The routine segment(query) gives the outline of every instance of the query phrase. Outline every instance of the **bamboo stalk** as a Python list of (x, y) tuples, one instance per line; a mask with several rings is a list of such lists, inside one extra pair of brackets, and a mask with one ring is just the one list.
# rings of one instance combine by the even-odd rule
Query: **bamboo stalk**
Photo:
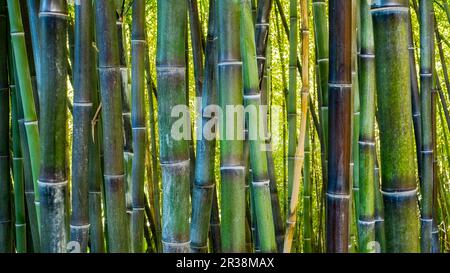
[(264, 141), (262, 137), (260, 125), (263, 118), (262, 114), (266, 114), (261, 110), (261, 94), (259, 91), (259, 86), (258, 69), (256, 55), (256, 47), (254, 37), (254, 31), (251, 13), (251, 3), (247, 0), (241, 0), (241, 57), (243, 61), (244, 89), (244, 103), (246, 107), (251, 107), (256, 111), (253, 115), (250, 113), (247, 119), (250, 149), (250, 161), (253, 175), (252, 184), (252, 192), (255, 203), (255, 211), (258, 228), (258, 233), (260, 240), (260, 244), (261, 252), (276, 252), (275, 230), (274, 226), (272, 210), (270, 199), (270, 180), (268, 174), (268, 164)]
[(311, 153), (312, 155), (310, 144), (310, 129), (309, 115), (307, 121), (305, 139), (305, 146), (304, 151), (305, 157), (303, 169), (303, 189), (302, 193), (303, 209), (303, 247), (303, 253), (309, 253), (313, 252), (312, 245), (313, 234), (313, 230), (312, 197), (313, 199), (312, 192), (311, 169)]
[(255, 29), (255, 36), (256, 52), (258, 68), (258, 73), (260, 81), (262, 81), (266, 63), (266, 57), (267, 47), (269, 40), (270, 15), (272, 8), (273, 4), (273, 0), (259, 0), (257, 6), (256, 18)]
[(371, 9), (374, 29), (374, 38), (375, 42), (377, 98), (378, 105), (381, 146), (381, 162), (382, 190), (385, 212), (386, 252), (419, 252), (418, 227), (418, 220), (416, 212), (417, 200), (417, 192), (416, 179), (414, 171), (414, 152), (413, 131), (410, 88), (408, 41), (408, 1), (402, 0), (393, 1), (380, 1), (373, 5)]
[[(34, 62), (36, 76), (36, 80), (39, 81), (40, 77), (40, 49), (39, 26), (39, 9), (41, 0), (26, 0), (27, 13), (29, 24), (31, 40), (32, 50)], [(24, 5), (25, 1), (21, 0)], [(38, 85), (39, 87), (39, 82)]]
[(151, 75), (148, 48), (148, 42), (147, 44), (145, 58), (146, 79), (148, 95), (149, 103), (149, 120), (150, 128), (151, 150), (152, 176), (152, 182), (154, 198), (154, 203), (152, 204), (154, 208), (155, 212), (156, 236), (156, 247), (158, 252), (162, 252), (161, 232), (160, 201), (159, 173), (159, 170), (157, 164), (157, 157), (158, 151), (156, 143), (156, 133), (154, 113), (155, 111), (153, 103), (154, 103), (153, 94), (156, 94), (156, 87), (152, 79)]
[(421, 226), (421, 252), (427, 253), (431, 252), (431, 239), (433, 217), (432, 213), (433, 209), (433, 156), (432, 133), (432, 124), (431, 119), (432, 115), (431, 88), (432, 90), (433, 73), (432, 71), (434, 38), (433, 33), (433, 12), (432, 1), (426, 0), (419, 0), (419, 7), (420, 33), (420, 94), (421, 112), (422, 140), (421, 155), (422, 167), (421, 176), (422, 174), (421, 193), (422, 199), (420, 203), (421, 207), (421, 216), (420, 220)]
[[(164, 252), (189, 252), (189, 218), (190, 166), (188, 141), (184, 139), (176, 140), (170, 133), (175, 120), (171, 116), (172, 107), (186, 105), (185, 75), (186, 65), (184, 57), (186, 29), (187, 3), (174, 0), (158, 0), (158, 28), (157, 59), (156, 63), (158, 82), (158, 102), (160, 146), (160, 162), (162, 170), (163, 185), (162, 243)], [(184, 124), (189, 123), (188, 116), (183, 115)]]
[(72, 172), (72, 209), (70, 235), (72, 241), (77, 241), (80, 245), (80, 252), (86, 252), (89, 236), (89, 160), (89, 145), (91, 137), (91, 125), (90, 120), (93, 115), (92, 113), (93, 109), (92, 98), (96, 92), (95, 79), (95, 67), (92, 61), (93, 57), (93, 52), (91, 46), (93, 41), (92, 14), (92, 3), (86, 1), (81, 2), (77, 2), (75, 6), (75, 30), (73, 75), (74, 85), (73, 124)]
[(350, 194), (350, 175), (349, 170), (350, 162), (351, 128), (351, 23), (351, 6), (344, 1), (333, 0), (329, 2), (329, 21), (330, 29), (329, 33), (330, 53), (329, 76), (329, 132), (328, 149), (329, 153), (328, 166), (328, 184), (326, 188), (327, 213), (326, 214), (326, 238), (327, 252), (348, 252), (349, 219), (348, 217)]
[(146, 148), (146, 130), (147, 132), (145, 113), (145, 61), (141, 56), (145, 53), (146, 46), (145, 33), (145, 1), (133, 1), (133, 19), (131, 43), (132, 45), (132, 113), (133, 149), (134, 153), (132, 169), (132, 182), (131, 186), (132, 198), (131, 233), (131, 246), (133, 252), (138, 253), (145, 251), (143, 242), (144, 236), (144, 189)]
[[(286, 229), (283, 252), (290, 252), (297, 214), (298, 199), (300, 188), (301, 171), (305, 157), (304, 151), (308, 111), (309, 83), (309, 34), (308, 9), (307, 0), (300, 0), (301, 18), (302, 51), (302, 79), (301, 102), (300, 132), (297, 146), (295, 152), (295, 160), (292, 179), (291, 192), (288, 198), (289, 199), (288, 206), (288, 213), (286, 225)], [(292, 31), (290, 37), (293, 38)], [(290, 66), (292, 68), (292, 62)]]
[(11, 183), (10, 168), (10, 118), (10, 92), (8, 74), (8, 38), (6, 1), (0, 1), (0, 110), (0, 190), (0, 253), (13, 252), (13, 239), (11, 197), (11, 191), (10, 187)]
[(214, 155), (216, 148), (216, 139), (215, 135), (212, 139), (207, 138), (204, 131), (209, 123), (214, 117), (205, 115), (208, 106), (217, 104), (216, 71), (217, 59), (216, 38), (217, 40), (216, 19), (216, 4), (214, 0), (210, 2), (209, 13), (208, 32), (206, 48), (206, 54), (205, 73), (202, 81), (203, 85), (201, 110), (199, 109), (201, 116), (201, 139), (197, 141), (196, 162), (195, 178), (192, 196), (192, 215), (190, 235), (191, 239), (191, 252), (207, 252), (207, 241), (212, 213), (213, 199), (215, 188), (215, 164)]
[(102, 0), (95, 1), (96, 18), (97, 46), (99, 49), (99, 70), (102, 110), (102, 120), (104, 155), (104, 177), (107, 223), (107, 229), (108, 248), (110, 252), (129, 252), (129, 232), (127, 221), (125, 198), (125, 192), (126, 184), (124, 168), (123, 155), (123, 133), (121, 111), (122, 106), (121, 95), (121, 73), (119, 65), (119, 55), (118, 40), (114, 15), (114, 7), (110, 1)]
[(240, 36), (240, 9), (239, 0), (220, 0), (217, 2), (218, 14), (218, 42), (219, 46), (218, 55), (219, 103), (222, 110), (222, 123), (219, 130), (221, 133), (220, 147), (221, 177), (221, 230), (222, 252), (244, 252), (245, 248), (245, 172), (243, 164), (243, 128), (239, 124), (243, 124), (244, 120), (237, 117), (234, 109), (242, 106), (243, 97), (242, 88), (242, 65), (239, 42)]
[(23, 123), (25, 127), (26, 139), (30, 161), (34, 194), (34, 198), (38, 227), (40, 227), (40, 207), (38, 187), (37, 183), (39, 175), (39, 162), (40, 158), (39, 133), (35, 103), (33, 92), (25, 42), (25, 36), (23, 30), (21, 11), (18, 1), (8, 0), (7, 2), (10, 26), (11, 39), (14, 56), (14, 62), (16, 63), (17, 81), (20, 93), (20, 99), (23, 111)]
[(359, 75), (359, 86), (361, 106), (361, 111), (359, 133), (359, 158), (360, 162), (359, 169), (359, 195), (354, 198), (359, 198), (358, 237), (359, 252), (375, 252), (374, 245), (372, 245), (376, 240), (376, 226), (375, 212), (376, 202), (375, 197), (377, 189), (375, 179), (375, 112), (376, 87), (375, 84), (375, 61), (372, 19), (370, 13), (370, 5), (365, 1), (361, 1), (360, 6), (361, 38), (361, 51), (358, 57), (360, 66)]
[(67, 33), (67, 2), (62, 0), (45, 0), (41, 2), (39, 15), (41, 45), (41, 76), (39, 89), (41, 93), (41, 125), (40, 132), (41, 136), (40, 149), (45, 152), (41, 153), (41, 167), (38, 185), (41, 203), (41, 252), (66, 252), (67, 235), (66, 230), (66, 198), (68, 194), (67, 160), (66, 147), (67, 109), (66, 105), (67, 99), (67, 51), (66, 47)]

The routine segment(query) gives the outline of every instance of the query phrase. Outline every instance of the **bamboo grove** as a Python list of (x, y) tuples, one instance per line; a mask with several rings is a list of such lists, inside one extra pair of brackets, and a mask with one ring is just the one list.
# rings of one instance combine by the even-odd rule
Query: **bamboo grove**
[(175, 253), (266, 252), (298, 253), (319, 252), (414, 252), (433, 253), (450, 251), (450, 82), (448, 67), (450, 60), (450, 10), (448, 0), (29, 0), (0, 0), (0, 252), (90, 252)]

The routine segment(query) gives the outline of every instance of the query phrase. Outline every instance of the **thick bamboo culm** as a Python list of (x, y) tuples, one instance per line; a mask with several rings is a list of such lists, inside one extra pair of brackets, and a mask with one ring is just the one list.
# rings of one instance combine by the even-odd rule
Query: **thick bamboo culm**
[[(410, 78), (408, 40), (403, 38), (408, 36), (409, 11), (408, 1), (404, 0), (388, 1), (377, 1), (371, 8), (374, 32), (375, 48), (375, 65), (380, 135), (382, 189), (385, 217), (386, 252), (419, 252), (417, 205), (417, 191), (416, 178), (414, 170), (414, 142), (410, 88)], [(397, 119), (390, 119), (391, 115), (396, 115)]]
[[(174, 120), (171, 116), (172, 108), (177, 105), (186, 105), (186, 80), (185, 75), (186, 65), (184, 56), (185, 48), (187, 5), (185, 1), (181, 2), (174, 0), (158, 0), (158, 27), (157, 58), (156, 65), (158, 81), (158, 103), (160, 146), (160, 162), (162, 170), (162, 186), (163, 192), (162, 199), (162, 243), (164, 252), (189, 252), (190, 247), (189, 232), (190, 163), (188, 141), (184, 139), (176, 140), (171, 134), (171, 130)], [(190, 123), (188, 117), (184, 115), (185, 123)]]
[(129, 231), (127, 221), (125, 198), (125, 192), (126, 184), (123, 160), (119, 160), (123, 155), (123, 140), (121, 86), (121, 73), (119, 65), (119, 55), (118, 40), (114, 15), (115, 10), (112, 2), (107, 0), (97, 0), (95, 2), (97, 45), (99, 52), (99, 75), (102, 109), (102, 120), (104, 155), (104, 185), (107, 221), (106, 220), (108, 249), (111, 252), (129, 252)]
[(329, 23), (330, 27), (329, 36), (330, 49), (329, 62), (329, 115), (328, 166), (328, 184), (326, 188), (326, 252), (348, 252), (349, 226), (348, 214), (350, 203), (350, 175), (351, 115), (351, 40), (351, 5), (345, 1), (339, 0), (331, 0), (329, 3)]
[(66, 47), (67, 31), (67, 2), (62, 0), (43, 0), (41, 4), (39, 13), (41, 58), (40, 100), (41, 106), (40, 119), (40, 134), (41, 138), (40, 145), (42, 151), (40, 161), (40, 172), (38, 184), (41, 205), (40, 210), (41, 252), (66, 252), (67, 236), (66, 199), (68, 195), (67, 152), (67, 104), (67, 51)]
[[(243, 161), (243, 129), (244, 119), (236, 118), (236, 114), (233, 110), (226, 111), (227, 107), (232, 108), (242, 106), (243, 102), (242, 66), (240, 44), (240, 0), (217, 0), (218, 16), (218, 67), (219, 105), (223, 110), (222, 123), (219, 130), (220, 134), (221, 190), (221, 215), (221, 230), (222, 252), (245, 252), (245, 171)], [(232, 132), (238, 130), (231, 137), (227, 137), (228, 131)]]
[(202, 122), (202, 126), (201, 130), (202, 138), (197, 141), (196, 162), (196, 166), (195, 177), (192, 196), (192, 214), (190, 234), (191, 240), (191, 252), (198, 253), (205, 253), (208, 249), (207, 241), (211, 218), (212, 214), (213, 198), (215, 190), (215, 174), (214, 158), (216, 143), (216, 137), (211, 138), (205, 135), (203, 130), (213, 117), (204, 112), (209, 105), (217, 104), (217, 75), (216, 71), (217, 61), (217, 49), (216, 8), (216, 0), (212, 0), (209, 7), (210, 11), (209, 16), (207, 42), (206, 40), (205, 63), (202, 89), (202, 104), (200, 110)]

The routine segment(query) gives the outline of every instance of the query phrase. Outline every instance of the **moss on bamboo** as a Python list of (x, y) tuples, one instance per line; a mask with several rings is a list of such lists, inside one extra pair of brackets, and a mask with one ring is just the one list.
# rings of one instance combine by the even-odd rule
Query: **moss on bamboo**
[(416, 182), (414, 170), (414, 147), (410, 88), (408, 43), (407, 39), (408, 31), (408, 1), (404, 0), (378, 1), (371, 8), (374, 30), (376, 65), (377, 100), (378, 104), (381, 148), (382, 193), (384, 202), (385, 218), (386, 252), (415, 252), (419, 251)]

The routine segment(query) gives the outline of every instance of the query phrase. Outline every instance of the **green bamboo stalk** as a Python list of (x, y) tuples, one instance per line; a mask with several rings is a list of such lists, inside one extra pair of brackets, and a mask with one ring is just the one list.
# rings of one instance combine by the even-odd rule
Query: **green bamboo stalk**
[(217, 190), (215, 189), (214, 188), (213, 195), (212, 208), (211, 212), (210, 227), (210, 243), (212, 246), (213, 253), (220, 253), (221, 251), (221, 243), (220, 224), (219, 211), (217, 194)]
[[(328, 91), (329, 57), (328, 27), (326, 13), (326, 4), (325, 0), (313, 0), (313, 17), (316, 52), (316, 57), (318, 66), (317, 73), (319, 76), (319, 87), (321, 91), (320, 101), (321, 99), (320, 112), (322, 123), (322, 128), (325, 147), (325, 160), (327, 157), (326, 153), (328, 142), (327, 144), (328, 134), (328, 114), (329, 100)], [(327, 177), (326, 170), (323, 173), (323, 178)]]
[(410, 87), (408, 42), (407, 38), (408, 32), (408, 0), (384, 1), (375, 2), (371, 10), (374, 29), (376, 74), (377, 93), (381, 146), (381, 161), (382, 191), (384, 203), (385, 218), (386, 252), (419, 252), (417, 205), (417, 188), (414, 167), (414, 147)]
[(358, 223), (359, 215), (359, 143), (358, 143), (360, 127), (360, 104), (358, 68), (358, 35), (360, 27), (358, 24), (360, 20), (359, 19), (359, 0), (352, 0), (352, 79), (352, 140), (350, 170), (351, 175), (352, 195), (351, 199), (352, 203), (351, 210), (352, 208), (354, 213), (350, 219), (350, 237), (351, 239), (350, 244), (353, 249), (357, 246), (358, 229), (359, 227)]
[(379, 252), (383, 253), (387, 252), (386, 251), (385, 228), (383, 198), (381, 191), (380, 184), (380, 172), (377, 155), (375, 154), (374, 180), (374, 185), (375, 207), (374, 211), (375, 219), (375, 240), (379, 245)]
[(305, 157), (303, 171), (303, 189), (302, 193), (303, 203), (303, 235), (302, 239), (303, 243), (303, 253), (309, 253), (313, 252), (312, 244), (313, 234), (313, 224), (312, 197), (313, 199), (312, 193), (311, 170), (311, 157), (310, 134), (310, 130), (309, 117), (308, 119), (305, 137), (305, 146), (304, 151)]
[(143, 232), (144, 228), (144, 189), (146, 146), (146, 133), (145, 102), (145, 60), (141, 56), (145, 54), (146, 45), (145, 34), (145, 1), (133, 1), (133, 19), (131, 43), (132, 45), (132, 111), (133, 149), (134, 152), (132, 172), (132, 183), (131, 187), (132, 197), (131, 234), (131, 246), (134, 253), (139, 253), (144, 251), (144, 236)]
[(127, 221), (125, 198), (125, 192), (126, 184), (124, 168), (123, 155), (123, 130), (121, 112), (122, 105), (121, 96), (121, 76), (117, 33), (114, 15), (114, 8), (111, 1), (103, 0), (95, 1), (96, 19), (97, 46), (99, 50), (99, 70), (101, 97), (102, 109), (102, 122), (104, 153), (104, 177), (107, 223), (107, 230), (108, 248), (110, 252), (129, 252), (129, 231)]
[(41, 76), (39, 89), (41, 90), (41, 124), (40, 133), (42, 137), (40, 142), (41, 150), (46, 152), (41, 153), (41, 168), (38, 185), (41, 203), (41, 252), (66, 252), (67, 235), (66, 230), (66, 199), (68, 192), (66, 137), (67, 131), (67, 54), (66, 44), (67, 36), (67, 2), (63, 0), (42, 0), (40, 8), (39, 17), (41, 45)]
[[(434, 153), (433, 154), (433, 194), (432, 192), (433, 200), (432, 215), (433, 219), (432, 223), (431, 240), (431, 253), (440, 253), (440, 236), (438, 226), (438, 224), (440, 221), (438, 193), (440, 184), (438, 173), (438, 167), (437, 134), (436, 113), (436, 109), (437, 105), (436, 102), (437, 90), (440, 88), (435, 66), (434, 71), (433, 86), (431, 96), (431, 109), (432, 117), (431, 115), (432, 131), (432, 144)], [(434, 16), (433, 17), (434, 24), (436, 22)], [(434, 59), (433, 62), (434, 65)]]
[(200, 112), (201, 114), (201, 133), (201, 139), (197, 140), (196, 163), (195, 177), (192, 198), (192, 215), (190, 235), (191, 241), (191, 252), (207, 252), (207, 241), (212, 213), (212, 205), (215, 188), (215, 163), (214, 156), (216, 148), (216, 137), (211, 139), (204, 134), (204, 130), (213, 117), (209, 116), (204, 113), (209, 105), (217, 104), (216, 71), (217, 59), (216, 38), (217, 40), (216, 19), (216, 4), (214, 0), (210, 2), (209, 13), (208, 34), (207, 38), (205, 72), (203, 79), (202, 103)]
[(359, 133), (359, 196), (354, 196), (359, 199), (358, 234), (358, 241), (359, 251), (364, 253), (377, 251), (372, 243), (376, 241), (375, 220), (375, 197), (376, 193), (375, 172), (375, 108), (376, 93), (375, 80), (375, 61), (372, 19), (370, 13), (370, 7), (368, 1), (360, 1), (360, 8), (361, 36), (361, 51), (359, 55), (359, 86), (361, 106)]
[(434, 38), (433, 31), (433, 10), (432, 1), (426, 0), (419, 0), (419, 7), (420, 33), (420, 95), (421, 111), (422, 141), (421, 154), (422, 168), (421, 195), (422, 199), (420, 203), (421, 207), (421, 216), (420, 220), (421, 224), (421, 252), (427, 253), (431, 252), (431, 238), (433, 215), (432, 216), (433, 206), (433, 156), (431, 110), (432, 105), (431, 100), (431, 93), (433, 77), (432, 71)]
[[(92, 111), (90, 112), (91, 128), (91, 132), (89, 135), (88, 160), (89, 166), (88, 165), (89, 173), (88, 177), (89, 191), (89, 236), (90, 244), (89, 248), (91, 253), (105, 253), (105, 241), (102, 212), (102, 204), (104, 199), (102, 183), (103, 184), (102, 174), (101, 143), (102, 124), (100, 116), (98, 115), (101, 108), (99, 105), (99, 94), (98, 87), (97, 84), (91, 92)], [(98, 64), (98, 52), (94, 40), (90, 48), (94, 64)], [(95, 36), (95, 12), (94, 8), (91, 8), (91, 19), (93, 36)], [(96, 70), (93, 76), (96, 83), (98, 79), (98, 71)]]
[(146, 80), (148, 93), (149, 105), (149, 120), (150, 128), (151, 150), (152, 177), (152, 182), (154, 198), (154, 203), (152, 204), (154, 208), (155, 213), (156, 235), (157, 239), (156, 243), (157, 251), (162, 252), (161, 231), (160, 203), (160, 198), (159, 175), (159, 169), (157, 165), (157, 157), (158, 151), (156, 143), (156, 133), (154, 113), (155, 113), (154, 104), (153, 94), (156, 94), (156, 87), (152, 79), (150, 68), (149, 55), (148, 43), (147, 42), (145, 58)]
[(128, 219), (131, 217), (132, 207), (131, 187), (132, 181), (133, 141), (131, 119), (131, 111), (130, 102), (131, 104), (129, 85), (128, 64), (127, 62), (128, 58), (125, 44), (126, 40), (126, 30), (124, 26), (124, 11), (125, 0), (116, 0), (116, 7), (117, 11), (116, 24), (118, 41), (119, 55), (119, 63), (121, 78), (122, 113), (122, 118), (124, 137), (123, 144), (124, 142), (124, 154), (123, 156), (124, 160), (126, 187), (126, 199), (127, 215)]
[(86, 1), (75, 3), (75, 20), (73, 78), (74, 84), (73, 121), (72, 174), (72, 211), (70, 227), (70, 235), (71, 241), (75, 241), (79, 243), (81, 252), (86, 252), (88, 243), (90, 226), (89, 217), (89, 151), (91, 139), (91, 125), (90, 121), (94, 111), (92, 102), (92, 98), (96, 93), (95, 63), (92, 62), (94, 53), (91, 47), (93, 40), (92, 7), (92, 3)]
[(17, 82), (19, 87), (20, 95), (20, 99), (23, 111), (23, 123), (25, 127), (26, 139), (30, 161), (34, 193), (35, 195), (34, 199), (38, 225), (40, 227), (40, 201), (37, 183), (39, 175), (39, 162), (40, 158), (39, 133), (35, 103), (32, 86), (25, 42), (25, 36), (23, 30), (21, 11), (18, 1), (8, 0), (7, 2), (10, 25), (10, 29), (12, 45), (16, 67)]
[(18, 119), (17, 121), (18, 111), (16, 93), (17, 92), (14, 81), (14, 77), (11, 77), (10, 87), (11, 93), (11, 121), (12, 143), (12, 157), (14, 189), (15, 233), (15, 241), (16, 251), (19, 253), (27, 253), (27, 241), (26, 230), (27, 226), (26, 221), (26, 215), (24, 181), (24, 165), (20, 143), (20, 137)]
[(238, 130), (242, 130), (239, 125), (245, 121), (236, 116), (235, 108), (242, 106), (243, 98), (242, 87), (242, 66), (240, 48), (240, 7), (239, 0), (220, 0), (217, 2), (218, 14), (218, 42), (219, 46), (218, 55), (219, 104), (222, 110), (222, 119), (220, 130), (221, 135), (220, 140), (221, 184), (221, 230), (222, 252), (244, 252), (245, 248), (245, 192), (244, 187), (245, 172), (243, 164), (243, 143), (241, 135), (244, 132), (232, 132)]
[(258, 69), (256, 55), (256, 50), (254, 30), (252, 21), (251, 4), (249, 0), (241, 0), (241, 35), (240, 39), (241, 45), (241, 57), (243, 61), (244, 97), (244, 101), (245, 107), (252, 107), (255, 111), (252, 116), (251, 112), (248, 117), (248, 129), (250, 148), (250, 161), (253, 175), (252, 184), (252, 191), (255, 207), (256, 221), (257, 221), (261, 252), (276, 252), (275, 232), (270, 197), (269, 179), (267, 158), (264, 141), (259, 126), (264, 117), (260, 116), (265, 113), (260, 111), (261, 105), (261, 95), (259, 91), (259, 86)]
[(194, 71), (195, 85), (195, 91), (196, 97), (201, 97), (202, 92), (203, 78), (204, 73), (203, 70), (203, 56), (204, 50), (202, 46), (204, 38), (202, 34), (201, 27), (201, 23), (199, 17), (198, 5), (197, 0), (187, 0), (188, 4), (189, 23), (190, 29), (192, 50), (193, 54)]
[(13, 236), (11, 208), (11, 191), (10, 187), (11, 183), (10, 168), (10, 118), (10, 93), (8, 73), (8, 42), (7, 15), (6, 1), (2, 0), (0, 3), (0, 190), (0, 253), (13, 252)]
[[(185, 75), (186, 65), (184, 56), (185, 50), (187, 3), (174, 0), (158, 0), (158, 29), (157, 58), (156, 63), (158, 83), (158, 102), (160, 147), (160, 162), (162, 170), (163, 184), (162, 244), (164, 252), (189, 252), (189, 209), (190, 175), (189, 145), (187, 140), (183, 139), (178, 140), (170, 133), (175, 120), (171, 116), (172, 107), (186, 105)], [(183, 115), (184, 125), (190, 122), (187, 115)]]

